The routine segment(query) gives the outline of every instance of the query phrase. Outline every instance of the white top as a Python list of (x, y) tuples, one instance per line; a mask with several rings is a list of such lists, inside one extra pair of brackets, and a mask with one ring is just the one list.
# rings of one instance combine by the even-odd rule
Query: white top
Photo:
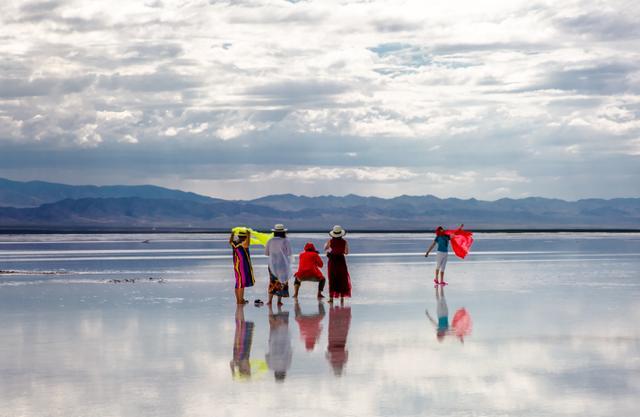
[(272, 274), (277, 277), (279, 281), (284, 283), (287, 282), (292, 274), (291, 265), (292, 260), (291, 257), (292, 253), (290, 244), (288, 238), (274, 237), (267, 242), (265, 249), (265, 255), (269, 256), (269, 268)]

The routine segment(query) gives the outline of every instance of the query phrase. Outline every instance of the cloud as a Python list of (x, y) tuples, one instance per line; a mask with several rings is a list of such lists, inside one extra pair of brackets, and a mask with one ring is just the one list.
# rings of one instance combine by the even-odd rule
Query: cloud
[(90, 86), (94, 82), (95, 76), (88, 75), (80, 78), (69, 78), (65, 79), (57, 78), (39, 78), (27, 80), (18, 78), (4, 78), (0, 79), (0, 98), (11, 98), (61, 95), (81, 92)]
[(129, 74), (116, 74), (109, 76), (100, 76), (98, 79), (97, 87), (102, 89), (113, 90), (123, 89), (134, 92), (149, 92), (180, 91), (196, 87), (201, 83), (198, 79), (189, 75), (180, 74), (170, 71), (165, 71), (162, 70), (149, 73)]
[(335, 181), (340, 180), (366, 182), (391, 182), (407, 180), (418, 176), (418, 174), (407, 169), (395, 167), (369, 167), (347, 168), (325, 167), (311, 167), (300, 170), (283, 170), (277, 169), (268, 174), (253, 174), (250, 180), (257, 181), (268, 181), (276, 179), (281, 179), (294, 180), (306, 182), (325, 181)]
[(332, 81), (310, 80), (287, 80), (251, 87), (245, 90), (244, 94), (266, 104), (287, 105), (316, 103), (321, 104), (329, 102), (334, 96), (348, 92), (351, 88), (345, 83)]
[[(338, 188), (347, 192), (388, 195), (405, 193), (476, 196), (539, 194), (563, 197), (637, 195), (638, 189), (631, 179), (639, 171), (635, 141), (640, 135), (640, 56), (633, 43), (640, 12), (631, 2), (613, 1), (604, 6), (588, 1), (548, 5), (517, 0), (507, 3), (426, 4), (416, 0), (405, 1), (402, 8), (383, 0), (346, 3), (338, 0), (288, 2), (272, 0), (167, 2), (81, 2), (67, 1), (0, 3), (0, 69), (0, 142), (11, 145), (0, 154), (0, 174), (34, 179), (49, 169), (60, 181), (77, 178), (56, 168), (63, 163), (83, 176), (103, 181), (145, 177), (150, 182), (189, 186), (194, 179), (219, 185), (215, 192), (255, 194), (298, 189)], [(225, 192), (220, 172), (231, 166), (265, 167), (281, 173), (259, 188), (246, 171), (244, 187)], [(318, 170), (343, 174), (345, 185), (319, 174), (299, 183), (300, 175)], [(105, 177), (102, 169), (116, 163), (124, 175)], [(407, 171), (396, 178), (384, 167)], [(56, 160), (40, 160), (38, 153), (55, 155)]]

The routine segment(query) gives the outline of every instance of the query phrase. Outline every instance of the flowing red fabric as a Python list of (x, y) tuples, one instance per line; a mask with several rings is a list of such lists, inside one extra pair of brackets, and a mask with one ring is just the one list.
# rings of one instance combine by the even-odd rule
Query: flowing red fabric
[(450, 237), (451, 246), (454, 252), (457, 256), (463, 259), (466, 257), (470, 250), (473, 243), (473, 233), (471, 232), (460, 229), (454, 230), (448, 230), (443, 233)]

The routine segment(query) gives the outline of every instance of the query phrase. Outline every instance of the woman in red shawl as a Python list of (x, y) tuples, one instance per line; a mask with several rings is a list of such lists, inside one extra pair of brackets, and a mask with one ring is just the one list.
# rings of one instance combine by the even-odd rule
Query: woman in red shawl
[(327, 254), (328, 258), (329, 298), (329, 303), (333, 303), (333, 298), (338, 298), (343, 302), (344, 297), (351, 297), (351, 284), (345, 256), (349, 253), (349, 247), (347, 242), (343, 237), (347, 232), (340, 226), (336, 225), (329, 233), (331, 239), (327, 241), (324, 248)]
[(304, 248), (304, 251), (299, 254), (299, 262), (298, 271), (294, 274), (295, 278), (294, 285), (295, 292), (293, 297), (297, 299), (300, 286), (302, 281), (318, 282), (318, 289), (317, 298), (320, 299), (324, 298), (322, 293), (326, 280), (320, 269), (323, 267), (323, 262), (312, 242), (307, 242)]

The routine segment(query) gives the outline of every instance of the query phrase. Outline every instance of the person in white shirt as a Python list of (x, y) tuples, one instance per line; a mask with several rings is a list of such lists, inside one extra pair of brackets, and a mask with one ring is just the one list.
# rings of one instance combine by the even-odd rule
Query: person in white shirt
[(272, 230), (275, 236), (269, 240), (265, 248), (265, 253), (269, 258), (268, 266), (270, 279), (268, 291), (269, 295), (268, 305), (272, 305), (272, 299), (275, 294), (278, 298), (278, 305), (282, 305), (282, 297), (289, 297), (288, 281), (292, 274), (291, 265), (291, 260), (292, 252), (289, 240), (286, 236), (287, 229), (281, 224), (276, 224)]

